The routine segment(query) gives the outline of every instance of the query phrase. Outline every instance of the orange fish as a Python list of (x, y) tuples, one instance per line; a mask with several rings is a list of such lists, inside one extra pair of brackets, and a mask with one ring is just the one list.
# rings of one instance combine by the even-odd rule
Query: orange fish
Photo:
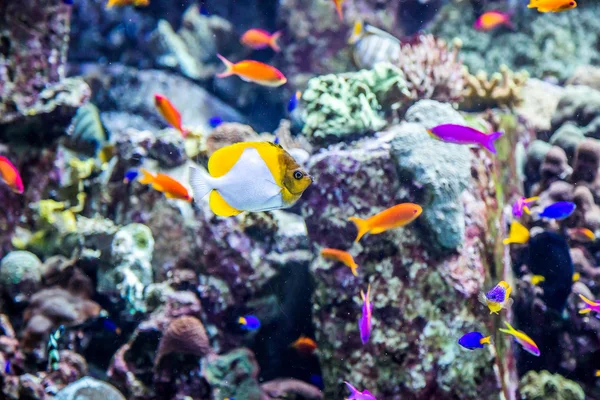
[(172, 126), (181, 132), (184, 138), (189, 134), (189, 131), (183, 128), (181, 116), (179, 112), (167, 97), (163, 95), (159, 94), (155, 94), (155, 105), (157, 109), (166, 121)]
[(357, 271), (358, 266), (355, 262), (352, 256), (349, 252), (331, 248), (323, 248), (320, 253), (323, 258), (330, 260), (338, 261), (349, 267), (351, 271), (354, 276), (358, 276)]
[(234, 64), (219, 54), (218, 55), (219, 59), (224, 63), (227, 69), (225, 72), (215, 75), (219, 78), (227, 77), (233, 75), (237, 75), (244, 81), (257, 83), (264, 86), (277, 87), (284, 84), (288, 81), (281, 71), (269, 65), (253, 60), (244, 60)]
[(136, 7), (144, 6), (148, 6), (151, 2), (148, 0), (109, 0), (105, 7), (106, 9), (111, 8), (115, 6), (123, 6), (132, 5)]
[(510, 20), (510, 14), (504, 13), (497, 11), (488, 11), (483, 14), (478, 18), (474, 24), (474, 29), (482, 31), (489, 31), (501, 25), (504, 25), (510, 28), (514, 27), (513, 26)]
[(145, 169), (141, 169), (140, 171), (142, 175), (139, 179), (139, 182), (143, 184), (150, 184), (156, 190), (165, 194), (167, 198), (184, 200), (190, 202), (192, 201), (192, 197), (184, 186), (176, 180), (164, 174), (160, 173), (155, 175)]
[(529, 3), (528, 8), (536, 8), (539, 12), (543, 13), (550, 12), (561, 12), (569, 10), (578, 6), (575, 0), (530, 0), (530, 5)]
[(340, 21), (343, 21), (342, 6), (342, 2), (343, 4), (344, 0), (332, 0), (335, 6), (337, 14), (338, 14)]
[(593, 242), (596, 238), (594, 233), (589, 229), (582, 227), (573, 228), (567, 229), (568, 236), (572, 239), (581, 242)]
[(259, 29), (250, 29), (243, 34), (241, 38), (241, 43), (251, 48), (256, 50), (263, 49), (267, 47), (271, 47), (275, 52), (279, 52), (281, 50), (277, 42), (277, 41), (281, 36), (281, 31), (276, 32), (272, 34), (266, 31)]
[(395, 228), (403, 226), (411, 222), (419, 216), (422, 212), (421, 206), (411, 203), (404, 203), (391, 207), (365, 220), (355, 217), (350, 217), (349, 220), (355, 223), (358, 230), (358, 233), (355, 242), (359, 241), (361, 237), (367, 233), (376, 234)]
[(22, 180), (18, 171), (16, 168), (6, 157), (0, 156), (0, 178), (11, 188), (13, 192), (20, 194), (24, 193), (24, 188)]
[(303, 354), (309, 355), (313, 353), (317, 348), (316, 342), (312, 339), (302, 335), (295, 341), (290, 345), (299, 352)]

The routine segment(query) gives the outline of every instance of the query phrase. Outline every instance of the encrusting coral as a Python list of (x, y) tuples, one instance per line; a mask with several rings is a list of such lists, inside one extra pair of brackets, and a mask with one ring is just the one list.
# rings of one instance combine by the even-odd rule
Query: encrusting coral
[(460, 105), (464, 110), (474, 111), (485, 110), (486, 108), (501, 107), (513, 108), (519, 106), (522, 100), (521, 91), (526, 83), (529, 76), (528, 72), (522, 71), (516, 73), (512, 71), (505, 65), (500, 65), (500, 72), (494, 73), (490, 78), (485, 71), (480, 71), (473, 76), (465, 65), (464, 69), (465, 89), (463, 93), (464, 97)]
[(526, 400), (546, 400), (550, 399), (557, 400), (585, 400), (585, 394), (583, 390), (577, 383), (565, 378), (559, 374), (553, 374), (545, 370), (540, 372), (530, 371), (521, 379), (520, 388), (522, 398)]
[(191, 316), (183, 316), (172, 321), (167, 328), (160, 341), (155, 362), (158, 366), (163, 357), (172, 353), (178, 353), (191, 354), (202, 357), (212, 353), (208, 337), (203, 325), (199, 319)]

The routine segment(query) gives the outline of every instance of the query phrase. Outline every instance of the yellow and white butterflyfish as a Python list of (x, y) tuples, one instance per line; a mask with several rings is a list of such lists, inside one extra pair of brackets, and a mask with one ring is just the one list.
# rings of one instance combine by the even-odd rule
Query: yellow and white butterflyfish
[(255, 212), (286, 208), (292, 206), (300, 197), (304, 191), (312, 182), (312, 178), (280, 145), (269, 142), (243, 142), (224, 147), (216, 151), (210, 158), (208, 164), (208, 173), (201, 168), (191, 167), (190, 174), (190, 182), (196, 202), (210, 193), (209, 203), (212, 211), (218, 216), (234, 216), (244, 211)]

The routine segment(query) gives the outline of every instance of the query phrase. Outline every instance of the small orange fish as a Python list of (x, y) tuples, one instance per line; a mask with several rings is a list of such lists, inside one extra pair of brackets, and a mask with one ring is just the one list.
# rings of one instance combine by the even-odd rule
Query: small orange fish
[(354, 276), (358, 276), (357, 271), (358, 266), (355, 262), (352, 256), (349, 252), (341, 250), (330, 248), (323, 248), (320, 253), (323, 258), (330, 260), (338, 261), (349, 267), (351, 271)]
[(282, 51), (281, 50), (277, 42), (277, 41), (281, 36), (281, 31), (278, 31), (272, 34), (264, 30), (258, 29), (250, 29), (243, 34), (241, 38), (241, 43), (251, 48), (256, 50), (265, 48), (270, 47), (276, 52)]
[(529, 3), (528, 8), (536, 8), (539, 12), (543, 13), (550, 12), (561, 12), (569, 10), (578, 6), (575, 0), (530, 0), (530, 5)]
[(288, 81), (281, 71), (269, 65), (253, 60), (244, 60), (234, 64), (219, 54), (217, 55), (219, 59), (224, 63), (227, 69), (225, 72), (215, 75), (219, 78), (227, 77), (233, 75), (238, 75), (243, 80), (249, 82), (253, 82), (264, 86), (277, 87), (284, 84)]
[(141, 169), (140, 171), (142, 175), (139, 179), (139, 182), (143, 184), (150, 184), (156, 190), (165, 194), (167, 198), (184, 200), (190, 202), (192, 201), (192, 197), (184, 186), (176, 180), (164, 174), (160, 173), (155, 175), (145, 169)]
[(589, 229), (582, 227), (574, 228), (567, 229), (568, 236), (572, 239), (581, 242), (592, 242), (596, 240), (595, 234)]
[(115, 6), (123, 6), (132, 5), (136, 7), (144, 6), (148, 6), (151, 2), (148, 0), (109, 0), (105, 7), (106, 9), (111, 8)]
[(11, 188), (13, 192), (20, 194), (24, 193), (24, 188), (22, 180), (18, 171), (16, 168), (6, 157), (0, 156), (0, 178)]
[(404, 203), (391, 207), (365, 220), (355, 217), (350, 217), (349, 220), (355, 223), (358, 230), (358, 233), (355, 242), (358, 242), (366, 233), (375, 234), (381, 233), (388, 230), (406, 225), (418, 217), (422, 212), (421, 206), (411, 203)]
[(343, 21), (342, 4), (345, 0), (332, 0), (334, 4), (336, 11), (339, 17), (340, 21)]
[(155, 105), (157, 109), (166, 121), (172, 126), (181, 132), (184, 138), (189, 134), (189, 131), (183, 128), (181, 116), (179, 112), (167, 97), (163, 95), (159, 94), (155, 94)]
[(295, 342), (290, 345), (299, 352), (303, 354), (308, 355), (312, 354), (317, 349), (317, 345), (314, 340), (303, 335), (301, 335)]
[(482, 31), (489, 31), (501, 25), (504, 25), (510, 28), (514, 27), (513, 26), (510, 20), (510, 14), (504, 13), (497, 11), (487, 11), (478, 18), (474, 24), (474, 29)]

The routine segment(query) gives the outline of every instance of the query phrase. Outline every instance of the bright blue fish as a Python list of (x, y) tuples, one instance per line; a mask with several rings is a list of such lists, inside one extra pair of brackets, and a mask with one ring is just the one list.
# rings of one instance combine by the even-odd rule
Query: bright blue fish
[(256, 316), (252, 315), (247, 315), (243, 317), (239, 317), (238, 322), (244, 330), (252, 331), (256, 330), (261, 327), (260, 321)]
[(557, 202), (550, 205), (543, 210), (539, 215), (541, 217), (560, 220), (569, 217), (573, 213), (577, 206), (572, 202)]
[(63, 3), (69, 5), (73, 5), (73, 0), (63, 0)]
[(129, 183), (136, 179), (138, 177), (139, 173), (138, 169), (133, 168), (126, 171), (123, 181), (125, 183)]
[(110, 319), (106, 318), (108, 319), (104, 319), (103, 324), (104, 329), (108, 330), (106, 331), (114, 332), (118, 335), (120, 335), (121, 331), (121, 330), (115, 323), (115, 322)]
[(213, 129), (220, 125), (224, 122), (223, 119), (217, 116), (215, 116), (209, 119), (209, 124)]
[(291, 113), (295, 110), (297, 106), (301, 96), (301, 92), (300, 91), (296, 91), (290, 98), (287, 108), (288, 112)]
[(277, 138), (276, 136), (273, 143), (277, 145), (280, 143), (278, 136)]
[(324, 384), (323, 379), (321, 375), (313, 374), (312, 374), (309, 379), (310, 383), (319, 388), (319, 389), (323, 389), (324, 388)]
[(458, 341), (459, 345), (470, 350), (481, 348), (483, 348), (485, 344), (490, 344), (490, 336), (485, 337), (479, 332), (469, 332), (461, 337)]
[(5, 374), (10, 374), (11, 367), (11, 363), (10, 360), (7, 360), (5, 364)]

